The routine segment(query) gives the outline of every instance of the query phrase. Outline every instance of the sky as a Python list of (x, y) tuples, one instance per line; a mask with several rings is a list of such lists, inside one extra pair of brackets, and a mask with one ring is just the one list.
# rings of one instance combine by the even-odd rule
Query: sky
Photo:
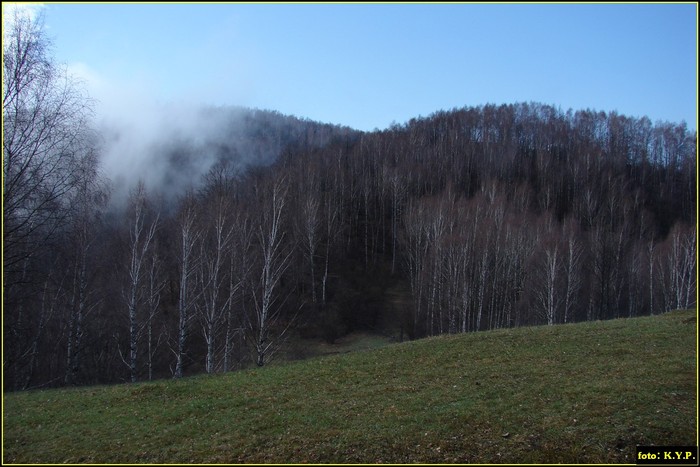
[(56, 60), (82, 79), (98, 104), (98, 112), (133, 109), (151, 102), (170, 105), (234, 105), (278, 111), (284, 114), (371, 131), (443, 110), (488, 104), (537, 102), (561, 108), (612, 111), (634, 117), (648, 116), (652, 121), (686, 122), (691, 129), (697, 129), (697, 4), (412, 4), (260, 4), (222, 3), (122, 4), (48, 3), (40, 7)]

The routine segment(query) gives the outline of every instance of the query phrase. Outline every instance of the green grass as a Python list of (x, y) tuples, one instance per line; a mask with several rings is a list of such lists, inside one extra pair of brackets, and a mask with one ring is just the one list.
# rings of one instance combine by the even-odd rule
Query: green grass
[(296, 336), (292, 336), (288, 341), (280, 353), (273, 361), (275, 365), (279, 364), (286, 365), (291, 360), (307, 359), (315, 357), (369, 350), (374, 350), (391, 344), (397, 341), (393, 338), (388, 336), (374, 334), (367, 332), (355, 332), (336, 339), (334, 343), (330, 344), (321, 338), (311, 339), (307, 339)]
[(696, 327), (694, 310), (649, 317), (546, 327), (522, 328), (435, 338), (386, 346), (376, 350), (329, 356), (262, 369), (141, 384), (38, 391), (4, 395), (3, 458), (4, 463), (303, 463), (411, 463), (632, 463), (636, 444), (695, 445), (697, 433)]

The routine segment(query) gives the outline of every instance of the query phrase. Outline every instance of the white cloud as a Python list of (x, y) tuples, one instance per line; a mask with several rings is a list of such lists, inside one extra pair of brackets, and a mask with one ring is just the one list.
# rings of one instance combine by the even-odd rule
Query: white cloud
[(40, 10), (44, 8), (46, 4), (42, 3), (24, 2), (20, 3), (8, 2), (3, 2), (2, 7), (3, 15), (10, 14), (16, 11), (20, 12), (24, 12), (29, 15), (33, 19), (35, 19)]
[(7, 41), (7, 35), (12, 29), (13, 22), (17, 15), (22, 16), (28, 16), (33, 21), (38, 17), (39, 13), (45, 6), (43, 3), (16, 3), (2, 2), (2, 30), (3, 42)]
[(16, 13), (20, 15), (27, 15), (31, 20), (35, 20), (41, 11), (46, 6), (42, 3), (18, 3), (2, 2), (3, 30), (6, 30), (10, 24)]
[(197, 164), (178, 168), (168, 157), (168, 149), (180, 144), (189, 150), (200, 150), (206, 142), (224, 140), (230, 121), (210, 116), (201, 104), (181, 100), (175, 101), (165, 101), (161, 96), (155, 83), (146, 76), (135, 75), (131, 80), (116, 80), (106, 76), (83, 62), (66, 65), (68, 73), (81, 82), (83, 87), (94, 101), (95, 128), (101, 136), (101, 163), (103, 171), (114, 183), (114, 201), (118, 203), (124, 200), (128, 191), (139, 179), (143, 180), (148, 188), (158, 190), (172, 196), (182, 193), (189, 184), (196, 185), (201, 175), (208, 170), (215, 159), (208, 154), (198, 154)]

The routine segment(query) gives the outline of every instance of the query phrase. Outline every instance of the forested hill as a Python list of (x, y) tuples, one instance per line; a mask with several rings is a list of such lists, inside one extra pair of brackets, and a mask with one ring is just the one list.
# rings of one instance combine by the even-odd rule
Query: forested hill
[(294, 148), (304, 151), (325, 146), (335, 138), (351, 139), (360, 132), (342, 126), (316, 122), (271, 111), (232, 106), (222, 107), (199, 107), (164, 105), (151, 110), (147, 117), (155, 121), (144, 122), (145, 130), (139, 131), (132, 122), (126, 123), (106, 118), (99, 127), (102, 165), (104, 172), (109, 174), (112, 187), (111, 205), (119, 205), (124, 203), (130, 189), (134, 187), (138, 179), (143, 180), (149, 190), (162, 196), (169, 204), (173, 204), (190, 189), (199, 187), (203, 177), (216, 162), (231, 164), (232, 170), (241, 171), (249, 167), (266, 166), (275, 162), (281, 154)]
[[(547, 104), (521, 103), (511, 105), (470, 107), (440, 112), (380, 131), (365, 133), (330, 128), (322, 139), (312, 133), (323, 127), (306, 121), (303, 132), (288, 133), (274, 162), (241, 167), (230, 153), (268, 153), (257, 145), (281, 144), (274, 132), (252, 137), (236, 151), (220, 151), (198, 185), (175, 199), (137, 183), (124, 207), (112, 212), (96, 176), (66, 192), (71, 201), (55, 205), (63, 214), (44, 231), (23, 221), (22, 198), (5, 205), (5, 244), (13, 244), (11, 268), (5, 258), (4, 360), (5, 388), (16, 389), (50, 385), (127, 381), (231, 370), (254, 364), (263, 365), (284, 352), (286, 339), (337, 338), (351, 331), (370, 330), (403, 339), (535, 324), (549, 324), (654, 314), (677, 308), (692, 308), (696, 302), (696, 134), (682, 125), (589, 110), (564, 112)], [(192, 167), (186, 143), (177, 149)], [(284, 116), (264, 112), (264, 118), (285, 120)]]

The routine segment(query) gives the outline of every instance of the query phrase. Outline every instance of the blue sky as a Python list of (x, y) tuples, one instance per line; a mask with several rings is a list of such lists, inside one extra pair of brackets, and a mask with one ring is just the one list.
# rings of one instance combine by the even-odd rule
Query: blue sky
[(103, 104), (161, 101), (256, 107), (365, 130), (379, 129), (439, 110), (457, 107), (534, 101), (574, 110), (588, 108), (675, 122), (685, 120), (690, 128), (697, 129), (697, 4), (202, 4), (46, 4), (42, 9), (56, 59), (87, 81), (91, 94)]

